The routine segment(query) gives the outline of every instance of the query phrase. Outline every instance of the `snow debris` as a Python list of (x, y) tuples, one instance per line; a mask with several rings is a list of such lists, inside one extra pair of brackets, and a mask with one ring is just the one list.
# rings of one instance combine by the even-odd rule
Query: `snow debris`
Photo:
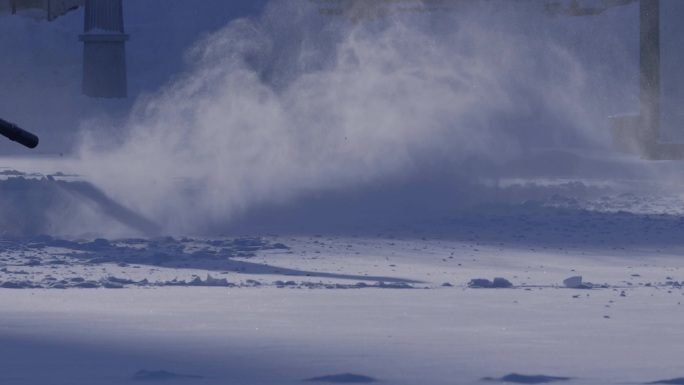
[(467, 285), (471, 288), (490, 288), (492, 287), (492, 283), (493, 282), (488, 279), (478, 278), (474, 279), (471, 279)]
[(0, 284), (0, 288), (17, 289), (23, 289), (25, 286), (20, 283), (14, 282), (4, 282)]
[(100, 283), (93, 281), (86, 281), (82, 282), (79, 282), (72, 286), (76, 288), (81, 288), (90, 289), (97, 288), (101, 287)]
[(489, 377), (482, 378), (481, 381), (487, 381), (507, 383), (530, 384), (536, 384), (553, 382), (560, 381), (567, 381), (573, 379), (570, 377), (548, 376), (546, 375), (527, 375), (512, 373), (499, 378), (495, 378)]
[(375, 286), (381, 288), (402, 289), (410, 289), (414, 288), (414, 287), (406, 283), (401, 282), (387, 283), (384, 282), (380, 282)]
[(115, 282), (111, 282), (106, 280), (103, 280), (101, 283), (102, 287), (110, 289), (120, 289), (125, 287), (123, 284)]
[(0, 171), (0, 175), (10, 176), (24, 176), (27, 175), (23, 172), (22, 172), (15, 170), (2, 170), (4, 171)]
[(566, 288), (575, 289), (582, 289), (603, 288), (607, 288), (611, 287), (607, 284), (593, 284), (589, 282), (584, 282), (582, 276), (574, 276), (564, 279), (563, 283)]
[(581, 288), (583, 285), (582, 280), (582, 276), (571, 276), (573, 277), (566, 278), (563, 282), (566, 288)]
[(175, 373), (164, 370), (152, 371), (144, 370), (140, 370), (132, 376), (131, 380), (138, 381), (158, 381), (162, 380), (185, 379), (199, 379), (203, 378), (202, 376), (182, 374)]
[(203, 282), (200, 277), (196, 277), (186, 285), (191, 286), (201, 286), (222, 287), (227, 287), (236, 286), (232, 283), (228, 282), (226, 278), (215, 278), (208, 274), (206, 278)]
[(504, 278), (499, 277), (495, 277), (492, 283), (492, 287), (495, 288), (509, 288), (513, 286), (511, 282)]
[(663, 384), (680, 385), (684, 385), (684, 377), (680, 377), (682, 378), (674, 378), (672, 379), (655, 381), (647, 383), (648, 384)]
[(505, 278), (497, 277), (492, 280), (480, 278), (472, 279), (467, 285), (471, 288), (509, 288), (513, 287), (513, 284)]
[(292, 287), (297, 286), (297, 285), (295, 281), (286, 281), (278, 280), (273, 283), (276, 287), (281, 288), (289, 286)]
[(106, 282), (114, 284), (126, 285), (135, 284), (136, 282), (130, 279), (118, 278), (114, 276), (110, 276), (105, 279)]
[(310, 378), (302, 381), (315, 382), (343, 383), (367, 383), (376, 382), (376, 379), (368, 376), (350, 373), (342, 373), (344, 374), (328, 375)]

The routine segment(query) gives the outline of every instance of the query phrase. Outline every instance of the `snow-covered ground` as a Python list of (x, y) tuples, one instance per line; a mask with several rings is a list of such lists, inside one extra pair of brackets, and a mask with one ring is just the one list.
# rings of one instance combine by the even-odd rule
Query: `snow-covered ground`
[[(379, 224), (353, 222), (355, 226), (313, 226), (320, 231), (271, 220), (239, 227), (243, 233), (209, 236), (149, 236), (113, 239), (67, 239), (46, 235), (5, 236), (0, 246), (0, 319), (0, 379), (7, 384), (119, 384), (134, 381), (223, 384), (293, 384), (308, 380), (322, 383), (473, 384), (486, 380), (519, 383), (562, 381), (579, 384), (643, 383), (681, 378), (684, 266), (682, 241), (684, 198), (670, 185), (646, 186), (635, 178), (629, 186), (616, 182), (597, 191), (591, 188), (591, 180), (551, 183), (546, 179), (534, 180), (498, 190), (537, 198), (519, 203), (487, 203), (425, 219)], [(43, 185), (82, 183), (57, 174), (50, 180), (27, 176), (0, 182), (6, 190), (9, 184), (31, 195)], [(474, 287), (474, 280), (503, 278), (513, 286), (497, 288)], [(581, 276), (583, 280), (574, 283), (564, 284), (565, 279)]]
[(611, 151), (606, 116), (637, 107), (636, 4), (615, 8), (596, 18), (550, 18), (531, 2), (486, 2), (443, 14), (401, 14), (395, 18), (357, 22), (321, 15), (311, 1), (234, 2), (208, 1), (126, 0), (130, 100), (91, 100), (79, 95), (81, 10), (49, 23), (9, 16), (0, 19), (0, 47), (15, 54), (2, 56), (0, 115), (41, 135), (38, 153), (13, 147), (0, 161), (0, 384), (125, 384), (129, 383), (216, 384), (382, 383), (407, 384), (567, 383), (571, 384), (684, 383), (682, 317), (684, 313), (684, 193), (681, 161), (650, 162)]

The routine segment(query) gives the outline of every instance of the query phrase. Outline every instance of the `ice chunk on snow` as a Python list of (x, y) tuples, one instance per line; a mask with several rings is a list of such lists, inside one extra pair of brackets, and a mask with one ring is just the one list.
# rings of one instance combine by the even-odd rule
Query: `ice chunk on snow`
[(345, 373), (343, 374), (329, 375), (311, 378), (302, 381), (315, 382), (319, 382), (342, 383), (369, 383), (378, 381), (375, 378), (363, 375), (356, 374), (350, 373)]
[(157, 381), (179, 379), (201, 379), (201, 376), (175, 373), (164, 370), (152, 371), (144, 370), (140, 370), (134, 374), (131, 380), (138, 381)]
[(571, 276), (573, 277), (566, 278), (563, 282), (564, 286), (568, 288), (580, 288), (584, 287), (582, 281), (582, 276)]
[(474, 278), (476, 279), (471, 279), (468, 284), (468, 287), (475, 288), (491, 288), (492, 286), (492, 282), (488, 279), (478, 278)]
[(527, 375), (512, 373), (507, 375), (500, 378), (496, 378), (488, 377), (482, 378), (481, 381), (486, 381), (507, 383), (530, 384), (537, 384), (553, 382), (558, 381), (565, 381), (573, 379), (569, 377), (550, 376), (544, 375)]
[(495, 288), (508, 288), (513, 286), (511, 282), (504, 278), (499, 277), (495, 277), (492, 283), (492, 287)]
[(513, 286), (511, 282), (504, 278), (497, 277), (492, 281), (485, 279), (479, 278), (473, 279), (468, 283), (468, 287), (475, 288), (509, 288)]
[(206, 280), (202, 281), (200, 277), (196, 277), (187, 284), (190, 286), (216, 286), (225, 287), (234, 286), (234, 284), (228, 282), (226, 278), (215, 278), (208, 274)]

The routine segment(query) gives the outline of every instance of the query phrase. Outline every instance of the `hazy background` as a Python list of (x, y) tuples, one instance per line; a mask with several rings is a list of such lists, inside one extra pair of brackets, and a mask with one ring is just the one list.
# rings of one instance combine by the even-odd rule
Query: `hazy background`
[[(162, 224), (168, 232), (217, 231), (257, 209), (297, 204), (300, 214), (306, 206), (322, 221), (334, 221), (354, 213), (386, 217), (404, 212), (420, 213), (456, 208), (475, 199), (477, 178), (504, 175), (514, 161), (542, 150), (591, 150), (609, 148), (608, 115), (638, 111), (638, 4), (616, 7), (597, 17), (551, 17), (538, 2), (518, 3), (495, 1), (457, 6), (452, 12), (412, 13), (359, 22), (319, 14), (317, 5), (305, 0), (270, 1), (218, 1), (124, 0), (126, 31), (132, 36), (127, 48), (130, 98), (122, 100), (97, 100), (80, 96), (82, 9), (50, 23), (12, 17), (0, 17), (0, 48), (12, 54), (0, 56), (0, 115), (37, 133), (42, 141), (36, 153), (73, 155), (82, 159), (88, 178), (118, 201)], [(30, 153), (9, 142), (0, 144), (5, 153)], [(568, 157), (544, 158), (562, 168)]]

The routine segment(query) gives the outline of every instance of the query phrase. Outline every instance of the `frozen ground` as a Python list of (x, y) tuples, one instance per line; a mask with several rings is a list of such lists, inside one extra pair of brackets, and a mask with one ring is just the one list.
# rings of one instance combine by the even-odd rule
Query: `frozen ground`
[[(296, 225), (284, 225), (261, 212), (260, 227), (246, 219), (230, 233), (208, 237), (145, 235), (104, 239), (89, 235), (62, 237), (35, 233), (5, 234), (0, 245), (0, 382), (10, 384), (121, 384), (140, 381), (152, 383), (253, 384), (340, 383), (443, 384), (562, 382), (576, 384), (648, 383), (663, 380), (681, 384), (684, 337), (681, 330), (684, 272), (681, 213), (684, 201), (673, 184), (648, 182), (635, 176), (599, 184), (600, 179), (527, 178), (525, 183), (506, 182), (495, 190), (508, 200), (532, 197), (536, 199), (475, 205), (435, 216), (380, 224), (353, 221), (341, 226), (304, 226), (309, 218), (300, 218)], [(6, 175), (0, 190), (19, 192), (10, 203), (20, 204), (23, 194), (49, 196), (80, 188), (52, 188), (53, 184), (77, 185), (87, 178), (68, 173), (26, 171), (24, 175)], [(472, 280), (499, 278), (508, 280), (511, 288), (471, 288)], [(94, 211), (109, 223), (125, 226), (117, 216), (95, 204)], [(667, 173), (677, 163), (641, 164)], [(581, 288), (567, 288), (564, 279), (581, 275)], [(81, 197), (70, 210), (96, 201)], [(273, 215), (291, 219), (288, 210), (274, 210)]]

